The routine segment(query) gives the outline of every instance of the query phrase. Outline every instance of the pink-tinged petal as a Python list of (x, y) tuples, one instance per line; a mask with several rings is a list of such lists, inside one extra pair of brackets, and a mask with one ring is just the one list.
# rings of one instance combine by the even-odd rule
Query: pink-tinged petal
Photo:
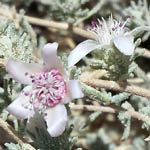
[[(12, 102), (7, 108), (7, 111), (11, 114), (15, 116), (16, 118), (20, 119), (24, 119), (32, 117), (34, 114), (34, 110), (29, 110), (31, 109), (24, 107), (26, 106), (30, 106), (27, 104), (31, 104), (29, 102), (30, 99), (29, 96), (27, 96), (30, 90), (31, 92), (32, 88), (31, 86), (26, 86), (28, 87), (25, 87), (18, 97), (17, 98), (17, 99)], [(27, 95), (25, 97), (24, 91)]]
[(68, 67), (72, 67), (74, 65), (78, 62), (89, 53), (94, 50), (101, 47), (101, 45), (97, 44), (99, 43), (93, 40), (87, 40), (83, 42), (76, 46), (71, 52), (68, 58)]
[(128, 33), (126, 34), (132, 34), (130, 35), (137, 36), (139, 34), (144, 32), (145, 31), (150, 31), (150, 26), (141, 26), (137, 27)]
[(47, 129), (49, 133), (52, 137), (55, 137), (61, 135), (64, 131), (66, 126), (67, 120), (67, 113), (66, 109), (64, 105), (59, 104), (55, 106), (55, 107), (47, 109), (45, 112), (45, 116), (44, 117), (47, 124)]
[(62, 99), (61, 104), (65, 104), (69, 103), (72, 99), (70, 92), (69, 91), (71, 90), (68, 90), (64, 98)]
[(133, 55), (135, 49), (135, 45), (133, 41), (134, 39), (134, 37), (130, 35), (125, 35), (127, 36), (121, 36), (114, 39), (113, 38), (113, 42), (115, 46), (119, 51), (125, 55), (130, 55), (128, 56)]
[(44, 65), (45, 70), (47, 70), (54, 69), (54, 68), (59, 70), (60, 72), (60, 73), (64, 74), (64, 68), (61, 62), (61, 61), (57, 55), (57, 53), (58, 43), (54, 42), (55, 43), (49, 43), (44, 46), (42, 50), (42, 54)]
[[(64, 99), (65, 102), (63, 103), (67, 103), (68, 101), (68, 100), (76, 99), (84, 97), (84, 95), (81, 89), (79, 82), (76, 80), (71, 80), (67, 82), (67, 94), (66, 99)], [(70, 96), (70, 99), (69, 98)]]
[(37, 72), (41, 72), (43, 68), (43, 66), (39, 64), (33, 63), (27, 63), (11, 60), (13, 59), (10, 59), (7, 64), (6, 66), (6, 70), (9, 74), (12, 77), (19, 82), (23, 84), (31, 84), (31, 78), (29, 78), (28, 74), (36, 73)]

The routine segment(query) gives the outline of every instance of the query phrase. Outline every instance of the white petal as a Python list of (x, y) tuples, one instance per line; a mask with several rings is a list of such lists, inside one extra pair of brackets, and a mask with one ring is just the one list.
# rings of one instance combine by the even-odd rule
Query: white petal
[(62, 64), (61, 61), (57, 55), (57, 53), (58, 43), (54, 42), (55, 43), (49, 43), (44, 46), (42, 50), (42, 55), (44, 63), (44, 66), (45, 70), (49, 70), (53, 68), (57, 69), (61, 72), (60, 73), (64, 74), (64, 69)]
[(71, 67), (81, 60), (82, 58), (92, 51), (96, 49), (102, 47), (98, 44), (99, 43), (93, 40), (87, 40), (83, 42), (76, 46), (71, 52), (68, 58), (68, 67)]
[(125, 55), (132, 55), (134, 52), (135, 46), (134, 41), (133, 43), (134, 37), (129, 35), (128, 35), (126, 36), (121, 36), (114, 39), (113, 38), (113, 42), (115, 46), (119, 51)]
[(72, 98), (69, 92), (67, 92), (65, 97), (61, 102), (61, 104), (65, 104), (69, 103), (72, 99)]
[(44, 117), (46, 121), (47, 125), (47, 129), (49, 133), (52, 137), (55, 137), (61, 135), (64, 131), (66, 126), (67, 120), (67, 113), (66, 109), (64, 105), (59, 104), (55, 106), (55, 107), (47, 109), (45, 112), (46, 114)]
[[(134, 36), (138, 35), (140, 33), (144, 31), (150, 31), (150, 26), (140, 26), (135, 28), (136, 28), (129, 32), (129, 34), (130, 34)], [(128, 34), (128, 33), (127, 34)]]
[(32, 87), (30, 86), (26, 86), (28, 87), (25, 87), (16, 100), (15, 100), (7, 107), (7, 111), (11, 114), (15, 116), (16, 116), (16, 118), (20, 119), (24, 119), (32, 117), (34, 115), (34, 111), (32, 110), (28, 110), (30, 109), (23, 107), (28, 104), (29, 104), (29, 96), (25, 96), (23, 93), (23, 91), (26, 92), (28, 92), (32, 90)]
[(30, 74), (42, 71), (43, 66), (39, 64), (33, 63), (27, 63), (11, 60), (13, 59), (10, 59), (7, 64), (6, 66), (6, 70), (9, 74), (12, 77), (19, 82), (23, 84), (31, 84), (31, 78), (30, 80), (29, 76), (25, 75), (25, 73), (29, 73)]
[(84, 95), (81, 89), (79, 82), (76, 80), (71, 80), (67, 82), (67, 93), (70, 98), (70, 100), (75, 99), (81, 98), (85, 96)]

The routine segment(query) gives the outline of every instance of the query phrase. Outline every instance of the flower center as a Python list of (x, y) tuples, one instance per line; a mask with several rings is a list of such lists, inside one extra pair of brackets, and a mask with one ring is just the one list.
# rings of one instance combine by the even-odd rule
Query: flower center
[[(48, 72), (43, 72), (37, 73), (30, 75), (30, 77), (32, 80), (33, 86), (32, 86), (33, 88), (31, 93), (25, 93), (28, 97), (28, 94), (29, 94), (30, 98), (30, 102), (33, 106), (35, 108), (39, 110), (44, 109), (42, 108), (46, 109), (48, 107), (53, 107), (57, 104), (61, 102), (61, 101), (65, 96), (67, 91), (66, 90), (66, 84), (63, 77), (59, 72), (57, 69), (53, 69)], [(27, 73), (26, 74), (27, 76)]]
[(92, 21), (92, 28), (89, 29), (90, 32), (94, 33), (96, 37), (98, 42), (101, 44), (110, 44), (111, 40), (116, 37), (119, 36), (123, 35), (125, 32), (125, 27), (126, 23), (129, 19), (129, 18), (124, 22), (115, 20), (112, 16), (110, 16), (108, 22), (106, 22), (102, 17), (102, 21), (101, 22), (98, 18), (98, 22), (96, 22)]

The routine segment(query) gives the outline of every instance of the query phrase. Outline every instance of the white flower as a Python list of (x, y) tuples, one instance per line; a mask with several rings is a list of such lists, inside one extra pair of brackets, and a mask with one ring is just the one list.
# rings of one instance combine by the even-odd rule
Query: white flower
[(85, 56), (92, 51), (96, 49), (101, 49), (105, 46), (107, 45), (114, 44), (114, 45), (119, 51), (125, 55), (132, 55), (134, 52), (135, 46), (134, 41), (134, 37), (133, 35), (137, 32), (143, 31), (146, 30), (150, 31), (150, 27), (148, 26), (144, 26), (138, 27), (131, 31), (127, 31), (127, 27), (126, 29), (125, 26), (127, 21), (123, 23), (120, 21), (115, 20), (111, 15), (107, 23), (102, 17), (102, 21), (98, 20), (98, 23), (94, 23), (93, 21), (93, 26), (89, 31), (95, 34), (97, 40), (87, 40), (81, 43), (74, 48), (70, 54), (68, 58), (68, 66), (71, 67), (79, 61)]
[(57, 51), (58, 45), (57, 43), (50, 43), (45, 45), (43, 49), (42, 48), (43, 65), (34, 63), (27, 63), (15, 61), (13, 60), (9, 60), (6, 66), (6, 70), (8, 71), (9, 75), (19, 82), (25, 84), (29, 84), (22, 91), (18, 98), (9, 105), (7, 109), (8, 111), (19, 119), (28, 119), (31, 117), (33, 117), (36, 111), (40, 112), (43, 116), (47, 124), (47, 129), (50, 135), (54, 137), (60, 135), (65, 129), (67, 121), (67, 112), (64, 104), (68, 103), (70, 100), (83, 97), (83, 94), (79, 85), (78, 81), (74, 80), (66, 80), (66, 77), (63, 66), (60, 60), (57, 55)]

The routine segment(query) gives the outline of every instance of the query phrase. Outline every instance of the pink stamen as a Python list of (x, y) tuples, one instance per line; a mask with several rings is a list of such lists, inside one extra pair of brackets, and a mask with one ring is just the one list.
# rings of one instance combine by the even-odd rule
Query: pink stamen
[(96, 27), (97, 23), (96, 21), (91, 21), (92, 28)]
[(120, 13), (121, 18), (122, 17), (124, 17), (126, 16), (122, 13)]
[(26, 96), (29, 96), (30, 95), (29, 92), (24, 92), (25, 97)]
[(120, 22), (119, 27), (122, 27), (123, 25), (123, 23), (121, 23)]
[(126, 18), (131, 18), (131, 16), (126, 16)]
[(29, 75), (28, 74), (28, 72), (25, 72), (25, 76)]
[(44, 72), (42, 72), (30, 75), (30, 76), (32, 79), (33, 86), (35, 87), (35, 92), (32, 93), (31, 97), (31, 101), (33, 104), (34, 108), (39, 109), (41, 109), (41, 104), (45, 109), (45, 105), (47, 107), (53, 107), (57, 104), (61, 102), (61, 101), (65, 96), (67, 91), (66, 84), (63, 77), (59, 72), (57, 69), (52, 69), (52, 70)]

